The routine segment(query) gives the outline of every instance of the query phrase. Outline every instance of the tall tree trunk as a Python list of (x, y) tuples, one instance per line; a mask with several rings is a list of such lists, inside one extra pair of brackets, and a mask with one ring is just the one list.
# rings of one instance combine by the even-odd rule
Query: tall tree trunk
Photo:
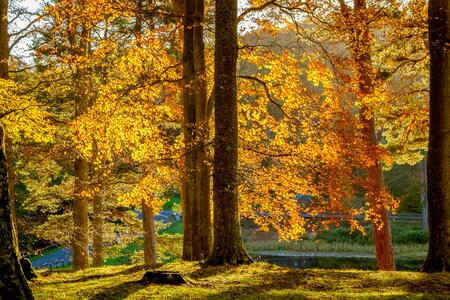
[[(73, 270), (85, 269), (89, 267), (88, 256), (88, 246), (89, 242), (88, 233), (88, 209), (89, 197), (87, 194), (89, 179), (89, 164), (87, 160), (80, 156), (78, 156), (75, 161), (74, 169), (75, 173), (75, 182), (73, 208), (73, 233), (72, 242)], [(73, 79), (74, 83), (75, 111), (75, 118), (87, 112), (90, 105), (87, 83), (87, 71), (82, 64), (78, 65)], [(69, 39), (72, 47), (78, 56), (87, 56), (88, 41), (89, 33), (85, 24), (82, 24), (82, 31), (79, 39), (73, 35), (69, 35)], [(83, 2), (80, 2), (80, 10), (83, 6)]]
[[(9, 79), (9, 57), (10, 55), (9, 42), (8, 23), (7, 18), (8, 0), (0, 0), (3, 1), (0, 3), (1, 7), (0, 19), (0, 78), (5, 79)], [(5, 141), (5, 147), (9, 180), (8, 179), (11, 205), (12, 218), (13, 220), (14, 244), (18, 246), (18, 234), (16, 217), (15, 208), (15, 192), (14, 188), (15, 182), (15, 173), (12, 155), (12, 140), (6, 136)]]
[(148, 204), (147, 200), (142, 200), (142, 218), (144, 238), (144, 262), (145, 266), (150, 266), (156, 264), (157, 255), (156, 254), (156, 232), (154, 220), (154, 211), (152, 206)]
[[(143, 199), (141, 203), (142, 217), (142, 221), (144, 241), (144, 262), (145, 266), (151, 266), (155, 264), (157, 259), (156, 246), (156, 231), (154, 219), (154, 208), (150, 205), (146, 199)], [(142, 19), (141, 12), (144, 7), (144, 0), (137, 0), (136, 5), (137, 9), (137, 13), (135, 15), (136, 21), (135, 25), (133, 29), (137, 42), (137, 47), (141, 47), (142, 23)], [(153, 30), (154, 28), (154, 23), (152, 19), (148, 19), (150, 25), (150, 29)], [(153, 1), (148, 1), (149, 6)]]
[[(0, 153), (0, 188), (1, 192), (0, 205), (0, 299), (34, 299), (33, 295), (29, 287), (19, 262), (19, 257), (16, 245), (14, 245), (13, 220), (12, 221), (11, 203), (9, 198), (8, 181), (8, 177), (6, 164), (5, 145), (5, 135), (3, 127), (0, 126), (0, 142), (1, 146)], [(0, 1), (0, 8), (3, 9), (4, 2)]]
[(450, 251), (449, 247), (450, 223), (450, 71), (450, 54), (449, 50), (450, 40), (450, 4), (448, 0), (429, 0), (429, 37), (430, 59), (430, 119), (427, 169), (428, 183), (428, 203), (429, 213), (428, 217), (429, 227), (429, 244), (428, 255), (423, 267), (424, 271), (429, 272), (450, 271)]
[(245, 251), (242, 241), (240, 227), (238, 195), (238, 181), (237, 174), (238, 150), (237, 101), (236, 65), (238, 55), (237, 32), (237, 0), (216, 0), (215, 29), (215, 75), (214, 79), (215, 87), (215, 133), (213, 187), (214, 195), (213, 199), (214, 217), (213, 221), (214, 233), (212, 254), (206, 260), (206, 265), (221, 265), (226, 264), (237, 265), (253, 262)]
[(93, 241), (92, 245), (93, 249), (93, 253), (92, 254), (93, 258), (92, 263), (93, 267), (101, 267), (103, 260), (103, 222), (102, 218), (103, 214), (103, 199), (97, 193), (93, 198), (93, 217), (92, 221)]
[(427, 173), (426, 169), (427, 161), (427, 153), (425, 153), (423, 160), (418, 164), (419, 166), (419, 184), (420, 194), (422, 213), (422, 221), (424, 230), (427, 232), (429, 231), (428, 222), (428, 210), (427, 189)]
[[(344, 18), (348, 23), (349, 38), (352, 55), (355, 64), (359, 85), (359, 98), (361, 99), (372, 93), (374, 89), (371, 52), (371, 36), (367, 18), (366, 7), (366, 0), (354, 0), (353, 14), (350, 13), (350, 7), (346, 4), (344, 0), (340, 0), (341, 11)], [(395, 270), (395, 261), (388, 212), (383, 201), (383, 194), (385, 190), (381, 160), (374, 158), (371, 166), (367, 167), (367, 175), (369, 183), (366, 193), (367, 199), (373, 210), (373, 215), (378, 217), (372, 220), (374, 231), (374, 236), (376, 251), (377, 268), (380, 270)], [(373, 116), (373, 112), (366, 106), (362, 106), (360, 110), (360, 121), (363, 128), (362, 133), (368, 147), (376, 147), (378, 144)]]
[(207, 142), (209, 135), (208, 118), (206, 112), (207, 100), (204, 43), (203, 37), (204, 5), (204, 0), (185, 0), (183, 29), (184, 35), (183, 46), (183, 106), (184, 116), (183, 125), (186, 156), (182, 191), (183, 201), (183, 220), (184, 224), (183, 260), (203, 260), (209, 255), (211, 247), (210, 187), (209, 168), (207, 162)]

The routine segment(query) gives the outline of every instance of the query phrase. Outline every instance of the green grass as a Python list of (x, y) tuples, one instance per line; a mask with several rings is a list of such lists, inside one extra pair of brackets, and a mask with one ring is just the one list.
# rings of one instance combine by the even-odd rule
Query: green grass
[(172, 210), (174, 204), (180, 205), (181, 203), (181, 198), (178, 196), (171, 196), (167, 202), (163, 205), (162, 210)]
[(140, 281), (144, 273), (144, 268), (140, 265), (97, 268), (77, 272), (59, 271), (39, 271), (39, 278), (32, 281), (30, 285), (37, 299), (193, 299), (338, 299), (378, 299), (382, 298), (393, 299), (442, 299), (450, 297), (450, 273), (428, 274), (416, 272), (389, 272), (342, 270), (321, 270), (315, 269), (303, 270), (289, 269), (263, 263), (256, 263), (249, 266), (201, 268), (198, 263), (171, 263), (161, 267), (162, 270), (181, 271), (189, 283), (181, 286), (148, 284)]
[(160, 235), (166, 234), (171, 235), (178, 234), (182, 234), (183, 230), (182, 229), (182, 220), (174, 220), (171, 225), (166, 228), (159, 230), (158, 233)]

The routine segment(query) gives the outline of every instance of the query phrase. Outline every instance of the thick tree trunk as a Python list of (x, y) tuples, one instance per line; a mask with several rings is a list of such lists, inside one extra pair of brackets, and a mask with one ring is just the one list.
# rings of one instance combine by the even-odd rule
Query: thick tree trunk
[(144, 238), (144, 262), (145, 266), (151, 266), (156, 264), (157, 255), (156, 254), (156, 233), (154, 219), (154, 211), (151, 205), (148, 204), (144, 199), (142, 202), (142, 218)]
[(427, 189), (427, 173), (426, 169), (427, 159), (427, 152), (424, 156), (423, 160), (419, 163), (419, 183), (420, 195), (422, 211), (422, 222), (424, 230), (427, 232), (429, 231), (428, 222), (428, 210)]
[[(7, 22), (8, 4), (8, 0), (0, 0), (0, 11), (1, 9), (0, 16), (1, 20), (0, 21), (0, 78), (5, 79), (9, 79), (9, 59), (10, 53), (9, 44), (8, 21)], [(15, 173), (14, 166), (12, 158), (12, 140), (6, 136), (5, 143), (5, 147), (7, 163), (9, 189), (11, 205), (11, 209), (13, 221), (13, 226), (15, 245), (19, 246), (18, 241), (18, 234), (15, 210), (15, 192), (14, 188), (15, 182)]]
[(237, 33), (237, 0), (216, 0), (215, 27), (215, 132), (213, 189), (214, 193), (213, 203), (214, 209), (214, 234), (212, 254), (206, 260), (206, 265), (222, 265), (227, 264), (236, 265), (249, 263), (253, 262), (244, 249), (241, 236), (239, 212), (237, 167), (238, 159), (237, 95), (236, 68), (238, 54)]
[[(89, 162), (79, 155), (75, 160), (74, 171), (75, 175), (73, 208), (73, 229), (72, 244), (73, 270), (85, 269), (89, 267), (88, 246), (89, 242), (88, 233), (88, 207), (90, 196), (88, 195), (89, 173)], [(75, 118), (87, 112), (91, 103), (88, 93), (88, 85), (87, 71), (82, 62), (76, 65), (76, 69), (73, 79), (73, 84), (75, 103)], [(81, 28), (81, 33), (77, 35), (77, 31), (68, 29), (68, 37), (73, 54), (80, 57), (86, 57), (88, 53), (88, 40), (91, 32), (87, 29), (87, 25), (83, 23), (79, 25)], [(84, 9), (85, 1), (73, 1), (72, 5), (77, 7), (81, 12)], [(69, 17), (68, 23), (74, 22), (73, 18)]]
[[(0, 188), (1, 192), (0, 199), (0, 299), (34, 299), (33, 295), (29, 287), (20, 265), (17, 248), (14, 244), (13, 224), (11, 208), (8, 189), (8, 179), (6, 163), (5, 148), (5, 137), (3, 128), (0, 126), (0, 141), (1, 145), (0, 154)], [(0, 3), (0, 7), (4, 4)]]
[(77, 157), (75, 163), (75, 191), (73, 205), (73, 224), (72, 250), (73, 270), (85, 269), (89, 267), (88, 260), (88, 246), (89, 242), (88, 233), (88, 197), (85, 193), (87, 189), (87, 184), (89, 180), (89, 163), (81, 157)]
[(103, 200), (98, 194), (93, 197), (93, 217), (92, 221), (93, 241), (92, 246), (93, 244), (93, 251), (92, 256), (93, 258), (92, 263), (93, 267), (101, 267), (103, 260), (103, 222), (102, 218), (103, 214)]
[[(373, 71), (371, 53), (371, 36), (367, 18), (366, 7), (366, 0), (354, 0), (353, 12), (350, 13), (351, 8), (345, 4), (345, 0), (340, 0), (341, 11), (344, 18), (348, 23), (349, 38), (352, 55), (355, 64), (359, 85), (359, 98), (361, 99), (372, 93), (374, 88), (373, 77)], [(382, 198), (385, 190), (381, 161), (377, 158), (372, 158), (373, 162), (367, 169), (367, 178), (369, 183), (366, 191), (367, 199), (373, 210), (373, 215), (378, 217), (373, 218), (374, 237), (376, 248), (377, 269), (382, 270), (395, 270), (395, 260), (388, 213)], [(369, 148), (378, 146), (373, 115), (369, 108), (363, 106), (360, 110), (360, 121), (363, 128), (361, 132)]]
[(429, 142), (427, 168), (428, 184), (428, 203), (429, 213), (428, 217), (429, 227), (429, 246), (428, 255), (423, 267), (424, 272), (450, 271), (450, 251), (449, 247), (450, 223), (450, 116), (450, 54), (449, 50), (450, 40), (450, 4), (448, 0), (429, 0), (429, 37), (430, 59), (430, 117)]
[[(74, 167), (75, 175), (75, 183), (73, 207), (73, 233), (72, 244), (73, 266), (73, 270), (77, 270), (84, 269), (89, 267), (88, 258), (88, 246), (89, 242), (88, 233), (88, 206), (90, 198), (87, 193), (89, 181), (89, 165), (88, 161), (80, 156), (76, 158)], [(74, 78), (74, 82), (76, 109), (76, 117), (81, 115), (87, 112), (89, 105), (89, 101), (87, 93), (86, 80), (86, 74), (83, 66), (79, 66)], [(87, 50), (80, 51), (85, 54)], [(87, 45), (83, 45), (79, 47), (87, 47)]]
[(206, 113), (207, 100), (206, 91), (206, 78), (203, 34), (204, 0), (185, 0), (183, 30), (184, 34), (183, 61), (183, 104), (184, 118), (183, 123), (184, 139), (186, 155), (182, 189), (183, 202), (183, 227), (184, 231), (183, 260), (203, 260), (209, 255), (211, 246), (210, 188), (209, 169), (207, 162), (207, 153), (206, 145), (209, 135), (208, 119)]

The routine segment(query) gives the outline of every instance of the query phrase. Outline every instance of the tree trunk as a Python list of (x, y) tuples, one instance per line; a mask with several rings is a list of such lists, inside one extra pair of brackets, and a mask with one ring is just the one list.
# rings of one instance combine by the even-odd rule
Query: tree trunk
[(185, 150), (186, 154), (182, 189), (183, 203), (183, 220), (184, 224), (183, 260), (203, 260), (209, 255), (211, 246), (210, 188), (209, 169), (207, 162), (207, 152), (206, 145), (209, 135), (208, 119), (206, 113), (207, 100), (206, 89), (204, 43), (203, 38), (204, 0), (186, 0), (184, 5), (183, 34), (184, 38), (183, 57), (183, 104), (184, 118), (183, 123)]
[(93, 197), (93, 217), (92, 221), (93, 237), (93, 254), (92, 252), (93, 259), (92, 263), (93, 267), (101, 267), (103, 260), (103, 222), (102, 218), (103, 214), (103, 200), (98, 194)]
[(156, 233), (154, 219), (154, 211), (151, 205), (148, 204), (146, 200), (142, 200), (142, 218), (144, 238), (144, 262), (145, 266), (151, 266), (156, 264), (157, 255), (156, 254)]
[[(8, 4), (8, 0), (1, 0), (0, 7), (1, 5), (0, 22), (0, 78), (5, 79), (9, 79), (9, 59), (10, 53), (9, 44), (8, 21), (7, 22)], [(11, 210), (13, 222), (13, 229), (14, 243), (18, 248), (18, 234), (16, 217), (15, 208), (15, 192), (14, 188), (15, 182), (15, 173), (13, 161), (12, 156), (12, 140), (6, 136), (5, 141), (5, 147), (7, 163), (9, 189), (11, 205)]]
[[(73, 270), (85, 269), (89, 267), (88, 258), (88, 246), (89, 242), (88, 233), (88, 203), (90, 198), (87, 194), (89, 179), (89, 165), (88, 161), (80, 156), (78, 156), (75, 161), (74, 169), (75, 173), (75, 183), (73, 207), (73, 221), (74, 223), (72, 245), (73, 265)], [(75, 114), (75, 118), (87, 112), (90, 105), (87, 90), (87, 75), (84, 66), (79, 65), (74, 76), (74, 93), (76, 109)], [(83, 56), (87, 56), (87, 41), (89, 33), (83, 25), (81, 37), (78, 47), (78, 55)]]
[[(346, 4), (344, 0), (340, 0), (341, 11), (345, 20), (346, 18), (349, 34), (350, 46), (357, 73), (359, 86), (359, 98), (361, 99), (372, 93), (374, 89), (371, 52), (371, 36), (367, 18), (366, 7), (366, 0), (354, 0), (353, 14), (350, 13), (350, 7)], [(372, 219), (376, 249), (377, 268), (380, 270), (395, 270), (395, 261), (388, 213), (383, 198), (383, 194), (385, 190), (381, 161), (377, 158), (372, 158), (373, 164), (366, 169), (367, 173), (367, 178), (369, 183), (366, 192), (366, 197), (373, 210), (373, 215), (378, 217)], [(364, 139), (369, 149), (378, 145), (373, 115), (373, 113), (368, 107), (364, 106), (360, 108), (360, 121), (363, 128), (362, 133)]]
[(214, 195), (213, 199), (214, 217), (213, 221), (214, 231), (213, 247), (211, 255), (206, 260), (206, 265), (222, 265), (226, 264), (235, 265), (251, 263), (252, 261), (244, 249), (241, 236), (239, 212), (237, 167), (238, 159), (237, 95), (236, 68), (238, 54), (237, 33), (237, 0), (216, 0), (215, 27), (215, 115), (215, 133), (213, 187)]
[(422, 211), (422, 222), (424, 230), (427, 232), (429, 231), (428, 222), (428, 210), (427, 189), (427, 174), (426, 170), (427, 158), (427, 154), (426, 152), (423, 159), (419, 164), (419, 181), (420, 195)]
[[(8, 189), (8, 179), (6, 163), (5, 148), (5, 137), (4, 130), (0, 125), (0, 141), (1, 145), (0, 154), (0, 188), (1, 192), (0, 205), (0, 299), (34, 299), (33, 295), (29, 287), (20, 265), (17, 248), (14, 244), (13, 224), (11, 208)], [(0, 1), (0, 8), (3, 8), (4, 3)]]
[(450, 39), (450, 5), (448, 0), (429, 0), (429, 37), (430, 59), (430, 117), (429, 138), (428, 159), (427, 164), (429, 223), (429, 245), (428, 254), (423, 267), (424, 272), (450, 271), (449, 227), (450, 215), (450, 91), (450, 55), (449, 51)]

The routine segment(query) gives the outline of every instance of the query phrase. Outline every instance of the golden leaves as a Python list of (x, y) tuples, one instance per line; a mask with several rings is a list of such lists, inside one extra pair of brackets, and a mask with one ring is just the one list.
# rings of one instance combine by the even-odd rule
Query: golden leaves
[(54, 129), (47, 120), (48, 114), (45, 109), (45, 106), (37, 102), (33, 97), (25, 95), (19, 95), (20, 87), (11, 80), (0, 79), (0, 110), (1, 122), (5, 128), (7, 135), (15, 141), (24, 140), (32, 140), (36, 142), (48, 142), (52, 140), (52, 136)]

